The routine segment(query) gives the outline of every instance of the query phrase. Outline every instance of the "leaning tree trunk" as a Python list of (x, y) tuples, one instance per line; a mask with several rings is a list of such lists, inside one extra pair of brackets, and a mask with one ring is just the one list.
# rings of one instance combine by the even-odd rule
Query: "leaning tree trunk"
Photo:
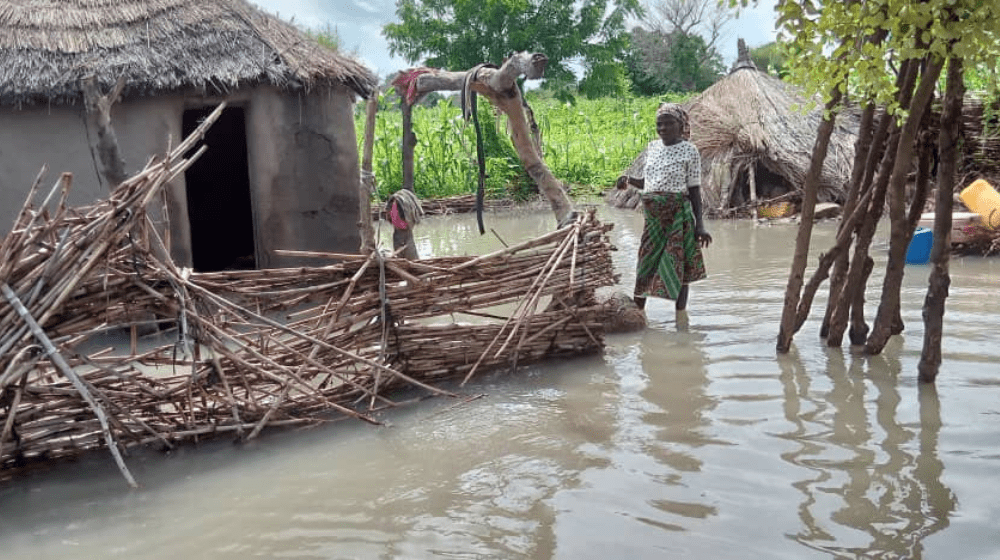
[[(872, 150), (867, 156), (864, 184), (868, 184), (872, 178), (876, 177), (867, 207), (867, 217), (861, 220), (856, 232), (853, 253), (843, 286), (837, 297), (832, 297), (828, 305), (832, 305), (827, 333), (827, 345), (831, 347), (841, 347), (844, 334), (851, 323), (851, 340), (853, 344), (862, 344), (867, 336), (868, 327), (864, 320), (865, 289), (873, 264), (869, 255), (869, 250), (884, 208), (886, 191), (899, 137), (899, 128), (895, 116), (883, 111), (878, 131), (872, 145)], [(907, 59), (902, 65), (897, 82), (901, 106), (908, 106), (916, 80), (919, 60)], [(882, 135), (887, 136), (887, 140), (882, 141)]]
[[(876, 107), (874, 102), (869, 102), (863, 112), (855, 148), (855, 153), (848, 193), (844, 205), (843, 216), (848, 217), (853, 215), (856, 210), (862, 207), (859, 200), (870, 185), (864, 183), (867, 157), (872, 150), (875, 139), (873, 133), (875, 129), (874, 122)], [(846, 279), (849, 262), (848, 248), (859, 220), (848, 221), (844, 219), (838, 229), (838, 239), (834, 249), (838, 253), (831, 255), (833, 272), (830, 276), (827, 308), (820, 329), (820, 338), (827, 338), (829, 331), (829, 326), (834, 301), (839, 295)], [(847, 242), (841, 247), (841, 236), (847, 233)]]
[(858, 231), (845, 285), (842, 293), (832, 314), (827, 342), (828, 347), (840, 346), (849, 321), (849, 334), (852, 345), (863, 344), (867, 337), (869, 328), (865, 320), (864, 305), (868, 280), (875, 264), (869, 252), (884, 210), (889, 179), (900, 137), (899, 127), (894, 122), (891, 126), (890, 136), (879, 166), (878, 177), (872, 189), (872, 194), (868, 209), (868, 214)]
[(828, 252), (821, 254), (817, 268), (813, 275), (805, 286), (798, 308), (793, 332), (797, 333), (808, 317), (813, 299), (819, 288), (828, 277), (831, 267), (837, 262), (848, 256), (848, 249), (853, 238), (853, 233), (857, 225), (867, 214), (867, 206), (871, 190), (861, 200), (859, 204), (850, 205), (852, 209), (851, 213), (844, 218), (839, 229), (834, 246)]
[[(860, 206), (859, 200), (869, 191), (871, 181), (870, 167), (867, 162), (875, 146), (884, 142), (888, 122), (884, 119), (880, 120), (877, 131), (875, 127), (876, 104), (873, 99), (868, 101), (862, 114), (856, 142), (851, 176), (842, 214), (845, 218), (840, 225), (836, 244), (827, 257), (828, 264), (821, 261), (821, 267), (807, 285), (804, 300), (808, 297), (811, 303), (812, 296), (808, 294), (811, 289), (813, 294), (828, 274), (831, 266), (833, 270), (830, 279), (828, 302), (820, 328), (820, 338), (827, 338), (833, 307), (832, 303), (840, 293), (846, 280), (850, 260), (849, 247), (860, 222), (856, 220), (848, 220)], [(883, 43), (888, 34), (887, 30), (881, 29), (866, 38), (869, 43), (879, 45)], [(809, 311), (801, 306), (797, 321), (800, 327)]]
[(788, 353), (796, 330), (796, 321), (805, 270), (807, 262), (819, 182), (823, 164), (827, 154), (830, 139), (835, 125), (836, 109), (840, 102), (842, 95), (839, 87), (834, 89), (832, 96), (825, 106), (824, 119), (819, 126), (808, 170), (803, 185), (803, 196), (798, 235), (796, 241), (796, 247), (786, 289), (783, 312), (776, 347), (778, 353)]
[[(548, 60), (543, 54), (520, 52), (508, 58), (500, 68), (479, 67), (470, 81), (470, 88), (477, 93), (486, 96), (496, 108), (506, 114), (509, 120), (513, 144), (525, 169), (549, 201), (558, 224), (563, 225), (574, 216), (573, 206), (562, 184), (550, 171), (532, 139), (532, 135), (525, 112), (523, 99), (516, 81), (521, 74), (530, 79), (542, 78)], [(421, 95), (435, 91), (459, 91), (464, 88), (468, 72), (431, 71), (420, 75), (416, 80), (416, 92)]]
[(934, 56), (922, 74), (921, 79), (910, 105), (910, 111), (901, 133), (889, 186), (890, 241), (889, 256), (878, 310), (872, 330), (866, 343), (866, 353), (879, 354), (892, 334), (894, 324), (898, 319), (902, 281), (904, 275), (907, 246), (912, 233), (905, 210), (905, 188), (917, 135), (925, 112), (929, 107), (944, 60)]
[(128, 177), (125, 168), (125, 162), (120, 150), (115, 132), (111, 122), (111, 108), (118, 98), (124, 86), (124, 79), (119, 79), (114, 89), (107, 96), (101, 93), (95, 77), (90, 76), (80, 81), (87, 112), (93, 115), (97, 130), (96, 150), (101, 166), (101, 173), (109, 184), (109, 189), (113, 189)]
[(953, 56), (949, 61), (945, 95), (938, 144), (940, 159), (938, 170), (935, 219), (931, 257), (932, 265), (927, 293), (923, 309), (923, 318), (925, 326), (922, 352), (918, 367), (919, 381), (926, 383), (934, 383), (942, 360), (941, 344), (943, 329), (943, 317), (950, 284), (949, 269), (952, 221), (953, 194), (959, 150), (961, 115), (965, 89), (963, 77), (963, 59)]

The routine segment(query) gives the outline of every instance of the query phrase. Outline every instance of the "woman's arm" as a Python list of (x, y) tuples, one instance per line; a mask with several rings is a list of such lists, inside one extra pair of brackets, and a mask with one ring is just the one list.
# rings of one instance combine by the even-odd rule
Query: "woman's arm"
[(706, 247), (712, 243), (712, 236), (705, 230), (704, 225), (702, 207), (702, 199), (700, 193), (700, 185), (696, 185), (688, 187), (688, 194), (695, 220), (695, 232), (696, 238), (700, 246)]
[(627, 175), (621, 175), (617, 180), (615, 186), (619, 189), (625, 189), (628, 185), (632, 185), (639, 189), (643, 189), (645, 180), (644, 177), (631, 177)]

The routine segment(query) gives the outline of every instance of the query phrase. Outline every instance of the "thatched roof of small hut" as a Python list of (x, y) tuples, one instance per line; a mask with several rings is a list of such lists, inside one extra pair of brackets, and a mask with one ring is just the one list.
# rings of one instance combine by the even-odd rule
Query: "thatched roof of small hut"
[[(703, 197), (716, 208), (731, 208), (736, 201), (747, 201), (748, 170), (755, 169), (758, 192), (767, 191), (766, 181), (780, 181), (781, 185), (771, 185), (773, 194), (802, 188), (819, 126), (822, 120), (822, 104), (814, 104), (793, 86), (756, 68), (741, 43), (741, 56), (730, 73), (688, 103), (691, 126), (691, 140), (700, 150), (706, 175), (703, 179)], [(853, 157), (859, 122), (856, 113), (846, 112), (838, 117), (820, 179), (819, 198), (820, 202), (843, 202), (853, 163)]]
[[(728, 214), (749, 204), (749, 171), (754, 170), (758, 198), (764, 200), (784, 195), (783, 199), (796, 198), (803, 186), (817, 132), (822, 118), (822, 104), (813, 104), (793, 86), (756, 68), (740, 39), (740, 57), (729, 74), (685, 104), (689, 112), (691, 140), (699, 149), (703, 163), (702, 193), (708, 215)], [(836, 128), (832, 136), (819, 187), (819, 202), (843, 202), (852, 167), (859, 117), (855, 112), (849, 111), (838, 116)], [(633, 176), (642, 176), (645, 155), (643, 151), (626, 172)], [(617, 206), (627, 205), (628, 193), (616, 193), (608, 199)]]
[(193, 89), (219, 95), (246, 85), (265, 83), (284, 89), (310, 88), (321, 85), (344, 85), (360, 96), (367, 97), (377, 85), (377, 77), (358, 61), (321, 46), (292, 25), (261, 11), (244, 0), (0, 0), (0, 104), (72, 103), (81, 99), (79, 80), (91, 75), (107, 91), (123, 76), (125, 80), (124, 96), (146, 96), (168, 91)]

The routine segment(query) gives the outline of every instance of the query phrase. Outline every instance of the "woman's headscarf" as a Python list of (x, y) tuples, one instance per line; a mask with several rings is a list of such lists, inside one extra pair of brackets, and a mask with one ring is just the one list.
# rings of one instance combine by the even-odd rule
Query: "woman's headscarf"
[(657, 110), (657, 118), (663, 115), (667, 115), (672, 117), (679, 121), (681, 125), (681, 135), (684, 140), (689, 140), (690, 136), (690, 128), (688, 114), (681, 104), (664, 102), (660, 104)]

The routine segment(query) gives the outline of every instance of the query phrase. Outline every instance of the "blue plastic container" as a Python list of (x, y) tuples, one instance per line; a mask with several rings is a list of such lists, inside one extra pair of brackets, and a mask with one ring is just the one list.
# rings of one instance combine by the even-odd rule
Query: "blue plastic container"
[(933, 231), (925, 227), (917, 227), (911, 240), (908, 247), (905, 260), (909, 264), (924, 264), (929, 261), (933, 240)]

